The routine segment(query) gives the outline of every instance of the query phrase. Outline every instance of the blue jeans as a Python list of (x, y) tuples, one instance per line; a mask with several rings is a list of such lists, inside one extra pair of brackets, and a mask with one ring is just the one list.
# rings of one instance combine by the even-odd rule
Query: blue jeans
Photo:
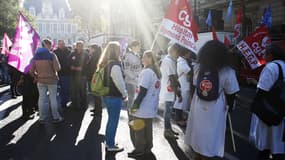
[(58, 84), (60, 88), (59, 89), (59, 94), (61, 107), (66, 107), (66, 105), (70, 100), (70, 76), (63, 76), (59, 77), (59, 79)]
[(121, 108), (122, 108), (122, 98), (120, 97), (103, 97), (103, 101), (106, 105), (107, 106), (108, 118), (106, 129), (106, 133), (105, 134), (106, 138), (106, 142), (107, 146), (111, 148), (115, 146), (115, 137), (119, 120)]
[(38, 100), (39, 112), (40, 120), (44, 120), (44, 121), (48, 120), (49, 116), (49, 104), (50, 102), (51, 111), (53, 120), (54, 119), (60, 119), (61, 117), (58, 111), (59, 111), (58, 106), (56, 95), (57, 95), (57, 84), (48, 84), (38, 83), (37, 85), (39, 93), (39, 102)]
[(165, 105), (164, 116), (164, 128), (167, 129), (172, 129), (171, 124), (172, 106), (173, 108), (174, 102), (169, 101), (165, 101)]

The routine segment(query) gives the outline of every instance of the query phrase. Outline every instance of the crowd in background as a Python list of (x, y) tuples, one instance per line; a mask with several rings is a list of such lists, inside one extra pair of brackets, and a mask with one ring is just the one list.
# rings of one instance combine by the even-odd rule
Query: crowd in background
[[(24, 74), (7, 65), (7, 59), (6, 55), (1, 55), (1, 82), (11, 85), (11, 99), (23, 94), (23, 119), (30, 119), (34, 117), (34, 112), (39, 111), (39, 123), (60, 123), (64, 121), (64, 110), (68, 109), (77, 110), (84, 110), (88, 108), (87, 94), (91, 93), (94, 103), (91, 116), (102, 116), (102, 103), (106, 105), (108, 116), (105, 136), (106, 150), (110, 152), (118, 152), (123, 150), (115, 140), (121, 110), (124, 104), (128, 111), (130, 138), (135, 150), (128, 153), (128, 157), (136, 157), (151, 153), (153, 145), (153, 138), (152, 121), (156, 117), (159, 105), (164, 105), (164, 137), (170, 139), (177, 139), (179, 134), (172, 129), (173, 122), (186, 129), (184, 142), (195, 152), (195, 159), (210, 159), (217, 156), (223, 158), (224, 152), (226, 121), (227, 114), (233, 110), (235, 96), (239, 89), (236, 73), (231, 63), (229, 49), (219, 41), (209, 41), (202, 47), (197, 55), (191, 51), (177, 44), (170, 44), (167, 50), (167, 54), (156, 54), (149, 50), (142, 52), (140, 41), (131, 42), (126, 52), (122, 55), (119, 42), (114, 41), (110, 42), (103, 48), (97, 44), (90, 45), (86, 51), (83, 41), (78, 41), (73, 49), (66, 47), (63, 40), (58, 40), (58, 47), (53, 51), (50, 39), (44, 39), (42, 43), (42, 47), (38, 48), (31, 62), (31, 68), (28, 74)], [(255, 143), (260, 153), (258, 159), (268, 159), (270, 154), (272, 159), (284, 159), (285, 147), (282, 137), (284, 130), (284, 122), (277, 126), (268, 127), (254, 115), (255, 126), (252, 126), (256, 131)], [(262, 72), (257, 86), (259, 90), (268, 91), (278, 76), (276, 67), (270, 62), (275, 61), (281, 65), (285, 76), (285, 58), (282, 50), (276, 45), (267, 46), (265, 57), (267, 64)], [(207, 94), (207, 86), (202, 86), (198, 83), (200, 75), (215, 72), (218, 78), (217, 83), (217, 91), (217, 98), (210, 100), (206, 100), (200, 97), (198, 90), (202, 88), (202, 94)], [(92, 77), (95, 71), (104, 68), (104, 82), (110, 89), (108, 94), (102, 97), (92, 95), (90, 88)]]

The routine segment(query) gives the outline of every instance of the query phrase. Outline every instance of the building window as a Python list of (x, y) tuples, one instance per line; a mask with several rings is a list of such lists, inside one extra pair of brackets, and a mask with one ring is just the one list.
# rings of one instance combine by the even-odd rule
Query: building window
[(72, 33), (76, 32), (76, 26), (74, 25), (72, 25)]
[(60, 8), (59, 13), (59, 17), (60, 19), (64, 19), (65, 17), (65, 13), (63, 8)]
[(64, 24), (63, 23), (59, 25), (62, 26), (60, 28), (60, 32), (64, 33)]
[(46, 33), (50, 33), (51, 32), (50, 29), (50, 24), (48, 22), (46, 25)]
[(42, 33), (46, 33), (46, 29), (45, 31), (46, 26), (43, 22), (42, 27)]
[(56, 33), (57, 33), (57, 24), (53, 24), (53, 32)]
[(71, 33), (71, 24), (68, 24), (68, 28), (67, 29), (68, 33)]
[(42, 33), (42, 25), (43, 24), (39, 23), (38, 24), (39, 33)]
[(32, 5), (29, 9), (29, 13), (34, 16), (36, 16), (36, 12), (34, 7)]

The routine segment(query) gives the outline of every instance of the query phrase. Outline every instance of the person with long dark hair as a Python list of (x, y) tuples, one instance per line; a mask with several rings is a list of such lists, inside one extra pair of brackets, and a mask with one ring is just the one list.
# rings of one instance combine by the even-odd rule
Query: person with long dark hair
[[(194, 71), (193, 83), (195, 87), (195, 91), (192, 98), (190, 114), (188, 119), (185, 136), (185, 143), (191, 147), (195, 154), (195, 159), (210, 159), (215, 156), (222, 157), (224, 156), (225, 133), (226, 127), (226, 116), (230, 108), (231, 111), (234, 101), (235, 94), (239, 91), (239, 87), (235, 72), (230, 66), (228, 58), (229, 53), (227, 47), (219, 41), (211, 40), (206, 43), (200, 50), (198, 54), (198, 63), (193, 67)], [(201, 74), (211, 75), (209, 74), (216, 74), (216, 83), (214, 79), (205, 79), (198, 81)], [(199, 94), (200, 89), (205, 97)], [(217, 93), (214, 97), (212, 90)], [(212, 99), (204, 98), (209, 95)]]
[[(272, 159), (277, 160), (283, 160), (285, 157), (285, 143), (282, 139), (284, 131), (284, 120), (278, 125), (269, 127), (254, 114), (253, 113), (252, 118), (251, 127), (252, 135), (254, 135), (253, 140), (257, 149), (259, 150), (258, 159), (261, 160), (265, 160), (269, 159), (270, 154), (272, 154)], [(281, 66), (283, 74), (285, 76), (285, 56), (284, 52), (281, 48), (273, 44), (268, 46), (267, 45), (264, 57), (266, 64), (261, 73), (259, 80), (257, 84), (257, 96), (265, 96), (274, 84), (277, 79), (278, 79), (279, 75), (279, 69), (277, 63)]]

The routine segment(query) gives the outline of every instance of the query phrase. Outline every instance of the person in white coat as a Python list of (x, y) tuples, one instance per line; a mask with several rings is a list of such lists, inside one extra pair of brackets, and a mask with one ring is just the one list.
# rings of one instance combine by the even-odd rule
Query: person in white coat
[(195, 54), (194, 53), (190, 53), (192, 52), (184, 47), (179, 50), (179, 56), (177, 60), (177, 70), (178, 80), (181, 86), (181, 90), (182, 100), (180, 103), (177, 98), (174, 104), (175, 114), (175, 119), (177, 124), (182, 127), (186, 127), (186, 122), (182, 113), (188, 110), (189, 110), (190, 106), (190, 89), (194, 89), (192, 88), (190, 88), (190, 76), (191, 66), (190, 68), (191, 62), (189, 65), (189, 61), (191, 61), (191, 55)]
[[(258, 158), (260, 160), (265, 160), (269, 159), (271, 153), (272, 155), (272, 159), (277, 160), (283, 160), (285, 157), (285, 144), (282, 140), (284, 133), (284, 120), (278, 125), (269, 127), (254, 114), (252, 115), (251, 130), (252, 139), (256, 147), (259, 151)], [(264, 57), (265, 62), (266, 60), (266, 65), (261, 72), (259, 80), (257, 84), (257, 96), (259, 95), (261, 96), (266, 94), (274, 84), (278, 78), (279, 74), (278, 65), (274, 63), (279, 63), (282, 67), (283, 76), (285, 73), (285, 55), (281, 48), (276, 45), (270, 45), (266, 47), (266, 51)]]
[[(206, 43), (200, 50), (198, 54), (198, 63), (194, 67), (194, 72), (193, 83), (196, 88), (192, 100), (190, 113), (187, 124), (185, 136), (185, 143), (190, 146), (193, 150), (195, 154), (195, 160), (202, 159), (210, 159), (217, 156), (222, 158), (224, 155), (225, 134), (226, 126), (226, 117), (228, 110), (232, 108), (234, 102), (235, 94), (239, 91), (239, 87), (235, 72), (230, 66), (228, 58), (228, 50), (224, 44), (218, 41), (212, 40)], [(217, 71), (218, 81), (218, 86), (213, 86), (208, 83), (207, 87), (212, 87), (218, 89), (218, 95), (217, 99), (209, 101), (202, 99), (198, 96), (197, 91), (197, 87), (203, 87), (201, 84), (197, 86), (197, 80), (199, 72), (207, 71), (205, 70)]]
[(173, 44), (169, 46), (168, 50), (168, 54), (162, 61), (161, 66), (160, 64), (160, 69), (162, 76), (161, 80), (161, 84), (160, 101), (163, 102), (165, 108), (164, 109), (164, 134), (165, 138), (177, 139), (177, 137), (178, 133), (173, 130), (171, 125), (172, 111), (176, 96), (177, 96), (180, 103), (182, 100), (180, 85), (178, 81), (176, 62), (176, 61), (178, 57), (178, 51), (180, 50), (181, 46), (177, 44)]

